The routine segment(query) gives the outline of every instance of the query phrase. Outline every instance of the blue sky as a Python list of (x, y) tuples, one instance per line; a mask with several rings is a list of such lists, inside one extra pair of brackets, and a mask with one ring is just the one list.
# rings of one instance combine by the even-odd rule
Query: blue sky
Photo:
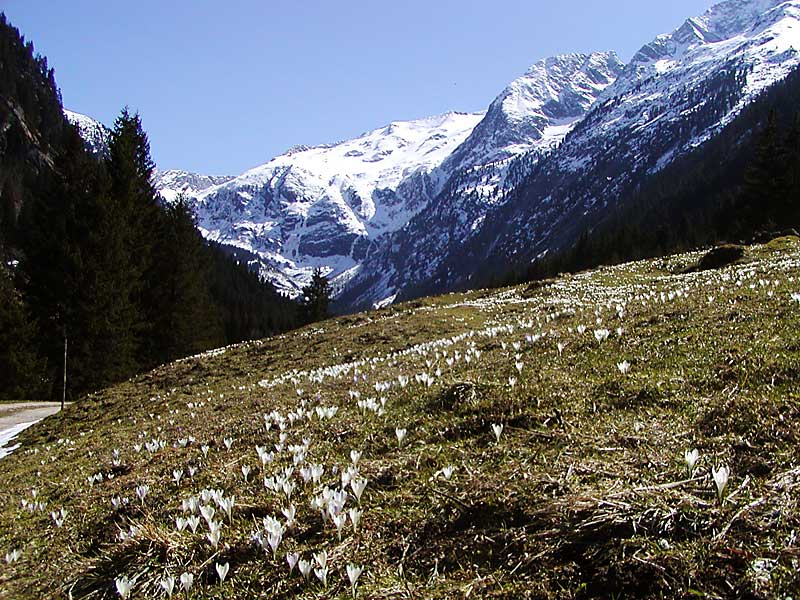
[(416, 118), (452, 110), (481, 111), (511, 81), (539, 59), (559, 53), (616, 50), (624, 61), (657, 34), (670, 31), (715, 3), (711, 0), (479, 0), (228, 0), (220, 3), (207, 0), (76, 0), (52, 2), (48, 0), (2, 0), (0, 8), (54, 67), (66, 107), (89, 115), (109, 125), (125, 104), (140, 112), (150, 138), (153, 157), (161, 168), (179, 168), (212, 174), (236, 174), (264, 162), (297, 144), (321, 144), (349, 138), (396, 120)]

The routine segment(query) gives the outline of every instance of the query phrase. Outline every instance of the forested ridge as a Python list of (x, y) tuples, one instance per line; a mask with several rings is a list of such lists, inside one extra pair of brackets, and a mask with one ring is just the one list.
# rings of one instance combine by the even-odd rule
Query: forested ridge
[(0, 294), (0, 398), (49, 397), (60, 393), (65, 343), (67, 347), (68, 396), (72, 396), (116, 382), (161, 363), (239, 341), (267, 336), (297, 326), (297, 304), (279, 295), (273, 287), (219, 247), (204, 241), (196, 229), (192, 213), (184, 199), (165, 204), (151, 185), (154, 167), (141, 117), (123, 108), (112, 129), (107, 156), (98, 159), (89, 152), (77, 129), (66, 121), (53, 69), (0, 13)]
[(550, 277), (561, 272), (574, 272), (597, 266), (654, 257), (720, 243), (762, 241), (775, 234), (800, 227), (800, 111), (796, 102), (800, 94), (800, 71), (795, 71), (747, 106), (734, 120), (715, 136), (692, 152), (678, 158), (663, 169), (645, 177), (596, 223), (585, 229), (575, 244), (531, 263), (511, 265), (503, 278), (493, 278), (493, 283), (502, 285)]

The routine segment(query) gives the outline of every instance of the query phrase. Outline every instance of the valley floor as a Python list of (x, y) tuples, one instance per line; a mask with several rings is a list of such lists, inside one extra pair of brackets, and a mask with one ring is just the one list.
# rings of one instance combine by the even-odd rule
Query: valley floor
[(716, 270), (690, 272), (701, 252), (611, 267), (524, 287), (439, 297), (321, 323), (294, 333), (187, 358), (86, 398), (17, 437), (22, 446), (0, 463), (0, 547), (7, 559), (0, 566), (0, 598), (166, 598), (173, 577), (175, 597), (192, 598), (594, 598), (630, 597), (785, 598), (800, 593), (800, 429), (800, 239), (783, 238), (748, 249), (740, 262)]

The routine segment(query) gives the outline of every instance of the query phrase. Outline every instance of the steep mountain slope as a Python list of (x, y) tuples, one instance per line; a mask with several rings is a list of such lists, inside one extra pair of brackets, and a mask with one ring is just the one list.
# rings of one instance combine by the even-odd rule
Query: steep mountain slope
[(376, 240), (358, 274), (339, 298), (339, 309), (367, 308), (392, 302), (408, 282), (424, 280), (433, 273), (447, 254), (466, 242), (479, 228), (482, 222), (504, 204), (508, 191), (515, 188), (541, 157), (556, 147), (594, 104), (601, 93), (617, 79), (624, 66), (614, 52), (564, 55), (543, 60), (532, 66), (526, 74), (511, 83), (491, 104), (485, 117), (468, 138), (441, 166), (448, 180), (441, 193), (401, 230)]
[(468, 138), (445, 163), (445, 167), (451, 171), (499, 162), (527, 153), (534, 147), (544, 150), (549, 144), (556, 144), (578, 119), (583, 117), (599, 96), (622, 72), (624, 65), (613, 52), (586, 54), (570, 54), (548, 58), (533, 65), (526, 74), (512, 82), (491, 104), (485, 117)]
[(46, 59), (36, 55), (31, 42), (23, 43), (19, 31), (8, 21), (0, 9), (0, 261), (16, 255), (19, 248), (19, 218), (31, 197), (47, 187), (54, 154), (61, 148), (64, 125), (59, 96), (55, 85), (54, 72), (48, 65)]
[[(480, 225), (480, 230), (464, 245), (449, 245), (450, 254), (426, 281), (410, 272), (399, 284), (407, 296), (468, 286), (480, 263), (486, 272), (535, 260), (549, 252), (572, 245), (579, 235), (647, 177), (716, 134), (770, 85), (781, 80), (800, 64), (800, 2), (773, 0), (736, 0), (718, 4), (701, 17), (690, 19), (672, 34), (661, 36), (641, 49), (614, 84), (605, 90), (597, 105), (566, 137), (562, 145), (534, 167), (503, 208)], [(407, 234), (412, 241), (420, 236), (412, 229)], [(403, 256), (414, 251), (405, 246)]]

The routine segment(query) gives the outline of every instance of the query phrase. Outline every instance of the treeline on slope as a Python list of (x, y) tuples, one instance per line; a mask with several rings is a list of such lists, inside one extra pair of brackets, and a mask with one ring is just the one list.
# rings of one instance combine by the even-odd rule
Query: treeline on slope
[(493, 285), (508, 285), (551, 277), (561, 272), (575, 272), (602, 265), (655, 257), (723, 242), (747, 242), (760, 237), (800, 226), (800, 112), (796, 103), (800, 93), (800, 70), (796, 70), (785, 79), (773, 86), (747, 107), (716, 136), (695, 150), (677, 159), (661, 171), (649, 176), (631, 193), (622, 198), (601, 221), (583, 232), (574, 246), (525, 265), (516, 265), (504, 276), (495, 280)]
[(52, 70), (0, 12), (0, 203), (0, 380), (0, 398), (45, 397), (59, 393), (66, 339), (69, 396), (117, 382), (158, 364), (215, 347), (281, 332), (297, 325), (297, 306), (217, 246), (206, 244), (196, 229), (193, 215), (184, 199), (164, 204), (151, 185), (154, 166), (140, 118), (124, 110), (114, 125), (107, 158), (99, 160), (91, 155), (77, 129), (65, 121)]

